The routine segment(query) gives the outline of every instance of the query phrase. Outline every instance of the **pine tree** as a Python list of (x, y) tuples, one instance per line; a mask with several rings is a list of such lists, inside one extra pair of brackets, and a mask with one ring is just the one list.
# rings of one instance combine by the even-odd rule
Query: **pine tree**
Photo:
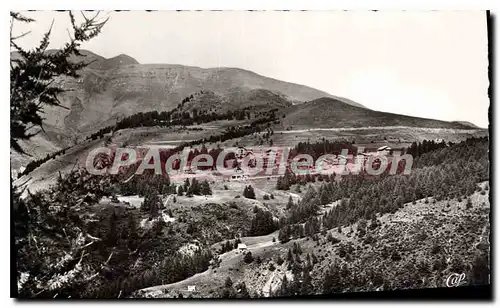
[(209, 184), (207, 180), (204, 180), (201, 184), (201, 194), (204, 195), (212, 195), (212, 191)]
[[(45, 106), (62, 106), (57, 97), (65, 91), (54, 81), (59, 77), (65, 76), (78, 78), (81, 70), (90, 63), (83, 61), (74, 61), (73, 56), (82, 56), (79, 49), (82, 43), (89, 41), (97, 36), (101, 31), (108, 19), (102, 21), (98, 19), (98, 14), (91, 18), (84, 15), (85, 21), (79, 26), (70, 11), (69, 16), (73, 33), (70, 36), (70, 40), (63, 48), (51, 53), (46, 52), (50, 42), (52, 27), (45, 33), (39, 45), (31, 50), (24, 49), (17, 44), (17, 40), (25, 35), (14, 36), (11, 30), (10, 47), (17, 52), (18, 57), (11, 58), (10, 81), (10, 106), (11, 148), (20, 153), (25, 153), (17, 141), (29, 139), (41, 131), (36, 132), (30, 131), (30, 127), (42, 127), (43, 123), (42, 113)], [(36, 21), (32, 18), (28, 18), (16, 12), (10, 12), (12, 30), (15, 23), (31, 23)]]
[(286, 209), (290, 209), (293, 208), (294, 204), (293, 200), (291, 195), (290, 194), (288, 201), (286, 208)]
[(244, 257), (244, 262), (247, 263), (252, 263), (253, 261), (253, 257), (251, 252), (250, 251), (246, 253)]
[(303, 295), (309, 295), (313, 293), (312, 280), (311, 276), (310, 275), (309, 270), (304, 267), (302, 274), (302, 283), (300, 293)]
[(179, 186), (177, 190), (177, 195), (179, 196), (183, 196), (184, 192), (183, 186)]

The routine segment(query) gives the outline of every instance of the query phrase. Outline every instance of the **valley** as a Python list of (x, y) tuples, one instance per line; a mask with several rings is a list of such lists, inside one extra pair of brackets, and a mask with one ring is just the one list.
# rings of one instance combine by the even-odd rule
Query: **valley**
[[(146, 298), (244, 298), (306, 296), (350, 292), (443, 287), (447, 277), (454, 273), (465, 273), (469, 284), (489, 284), (489, 234), (490, 194), (489, 131), (465, 122), (451, 122), (380, 112), (366, 108), (358, 103), (307, 87), (275, 80), (242, 69), (220, 68), (207, 69), (177, 65), (141, 64), (125, 54), (108, 59), (90, 52), (83, 53), (96, 61), (86, 68), (79, 79), (64, 78), (59, 81), (63, 87), (75, 87), (74, 91), (62, 94), (63, 110), (48, 107), (45, 120), (49, 129), (22, 145), (37, 155), (29, 156), (11, 152), (11, 168), (15, 175), (16, 196), (15, 228), (19, 258), (20, 291), (23, 297)], [(185, 150), (190, 150), (189, 160), (199, 153), (215, 157), (224, 149), (237, 149), (261, 156), (270, 147), (289, 148), (294, 155), (307, 154), (316, 159), (325, 154), (340, 154), (341, 149), (379, 157), (399, 151), (413, 156), (411, 174), (383, 172), (380, 176), (370, 176), (364, 171), (348, 174), (294, 174), (287, 166), (284, 174), (251, 176), (241, 173), (238, 178), (223, 175), (210, 164), (204, 176), (191, 171), (176, 177), (162, 168), (162, 174), (155, 174), (151, 168), (142, 174), (135, 173), (145, 159), (141, 156), (115, 174), (108, 172), (113, 163), (129, 158), (115, 156), (117, 147), (144, 151), (157, 148), (162, 165), (170, 157)], [(85, 165), (89, 153), (100, 148), (112, 149), (109, 154), (93, 157), (92, 164), (106, 171), (101, 175), (90, 174)], [(223, 162), (240, 168), (242, 158), (235, 155)]]

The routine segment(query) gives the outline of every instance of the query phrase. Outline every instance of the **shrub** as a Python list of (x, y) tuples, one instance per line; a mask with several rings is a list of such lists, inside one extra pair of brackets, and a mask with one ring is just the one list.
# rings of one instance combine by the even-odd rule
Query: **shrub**
[(232, 287), (233, 283), (230, 277), (228, 276), (225, 281), (225, 287), (228, 288)]
[(275, 263), (270, 263), (269, 269), (270, 271), (274, 271), (276, 268), (274, 264)]
[(401, 257), (399, 253), (395, 251), (394, 251), (391, 256), (391, 260), (396, 261), (400, 261), (401, 259)]
[(453, 258), (451, 261), (451, 263), (450, 270), (456, 273), (460, 273), (465, 271), (466, 267), (466, 266), (461, 259), (457, 257), (453, 257)]
[(276, 263), (281, 266), (284, 262), (284, 260), (280, 257), (282, 256), (278, 256)]
[(368, 234), (365, 239), (364, 242), (366, 244), (371, 245), (369, 244), (373, 244), (377, 241), (376, 240), (375, 238), (370, 235), (372, 234)]
[(255, 199), (255, 193), (253, 187), (250, 185), (246, 186), (243, 192), (243, 196), (246, 198), (251, 199)]
[(245, 254), (244, 258), (244, 262), (247, 263), (252, 263), (253, 261), (253, 257), (251, 252), (249, 252)]

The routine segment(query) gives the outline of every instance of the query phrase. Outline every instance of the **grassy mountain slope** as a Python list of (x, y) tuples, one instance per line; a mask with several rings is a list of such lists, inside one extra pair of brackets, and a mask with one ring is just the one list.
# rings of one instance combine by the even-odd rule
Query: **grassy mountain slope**
[(470, 122), (466, 121), (453, 121), (453, 123), (458, 123), (462, 125), (467, 126), (471, 128), (480, 128), (480, 127)]
[(288, 110), (284, 111), (285, 116), (282, 120), (284, 126), (295, 128), (309, 127), (322, 128), (361, 127), (402, 126), (417, 127), (470, 129), (470, 127), (460, 123), (421, 118), (376, 111), (349, 105), (338, 100), (325, 97), (299, 105), (292, 106)]
[[(302, 252), (293, 257), (306, 264), (307, 254), (317, 256), (317, 261), (311, 270), (312, 284), (318, 295), (322, 292), (324, 276), (333, 263), (346, 268), (339, 279), (339, 286), (343, 284), (352, 291), (369, 291), (408, 288), (445, 287), (446, 277), (455, 272), (466, 273), (468, 283), (478, 278), (474, 263), (477, 256), (488, 252), (489, 240), (489, 218), (490, 204), (487, 194), (476, 192), (470, 196), (472, 206), (467, 208), (466, 201), (431, 201), (420, 200), (413, 204), (409, 203), (393, 214), (385, 214), (378, 217), (379, 225), (362, 237), (356, 232), (357, 224), (344, 226), (339, 234), (337, 228), (328, 231), (336, 240), (334, 244), (326, 235), (318, 234), (318, 239), (304, 238), (283, 243), (271, 240), (278, 237), (277, 232), (263, 236), (242, 238), (242, 242), (246, 244), (254, 259), (249, 265), (243, 261), (244, 253), (234, 250), (220, 255), (220, 265), (181, 281), (172, 284), (152, 287), (143, 290), (135, 296), (142, 297), (176, 297), (180, 294), (196, 297), (219, 297), (223, 291), (225, 278), (230, 277), (234, 284), (244, 281), (250, 295), (268, 296), (278, 290), (285, 274), (290, 282), (292, 276), (286, 252), (296, 243), (300, 244)], [(196, 292), (187, 292), (187, 286), (196, 285)], [(278, 255), (284, 260), (284, 264), (277, 264)], [(259, 264), (255, 260), (258, 256), (263, 261)], [(480, 187), (484, 190), (486, 183), (481, 183)]]

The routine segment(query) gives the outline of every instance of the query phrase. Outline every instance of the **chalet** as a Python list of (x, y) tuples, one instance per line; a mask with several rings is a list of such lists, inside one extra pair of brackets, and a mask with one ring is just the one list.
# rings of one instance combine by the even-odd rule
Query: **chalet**
[(382, 146), (377, 149), (377, 152), (381, 155), (387, 155), (392, 149), (390, 147), (386, 146)]
[(390, 151), (391, 149), (391, 148), (387, 146), (384, 146), (380, 147), (376, 150), (379, 151), (387, 151), (385, 150)]
[(246, 244), (240, 243), (239, 243), (237, 247), (238, 250), (243, 251), (247, 250), (247, 248)]

